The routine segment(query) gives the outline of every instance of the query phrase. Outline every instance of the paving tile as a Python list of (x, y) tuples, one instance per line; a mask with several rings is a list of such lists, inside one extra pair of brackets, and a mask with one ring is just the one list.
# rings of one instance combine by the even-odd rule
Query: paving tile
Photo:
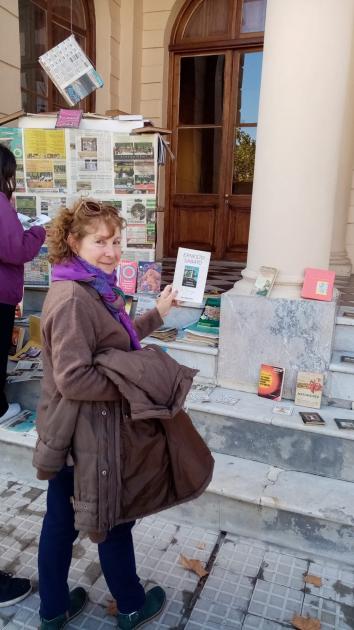
[(254, 541), (234, 539), (228, 536), (221, 547), (216, 558), (215, 565), (231, 572), (245, 575), (249, 577), (256, 577), (260, 570), (265, 553), (268, 547), (257, 541)]
[(221, 568), (214, 566), (212, 571), (205, 584), (199, 598), (208, 600), (216, 603), (228, 605), (246, 612), (254, 589), (254, 583), (253, 579), (244, 575), (232, 573)]
[(321, 630), (352, 630), (354, 627), (354, 608), (350, 607), (345, 604), (332, 601), (309, 594), (305, 594), (303, 609), (302, 613), (304, 616), (308, 615), (321, 621)]
[(322, 598), (344, 603), (350, 606), (354, 606), (354, 572), (347, 569), (343, 569), (333, 564), (327, 564), (310, 562), (308, 573), (312, 575), (320, 577), (322, 581), (322, 587), (317, 587), (308, 583), (306, 585), (306, 591), (314, 595)]
[(220, 627), (230, 630), (241, 629), (244, 618), (244, 613), (239, 610), (223, 604), (219, 604), (205, 599), (201, 599), (197, 601), (190, 618), (186, 626), (185, 630), (220, 630)]
[(252, 615), (247, 615), (245, 619), (244, 623), (241, 630), (281, 630), (285, 628), (293, 628), (293, 625), (279, 623), (265, 619), (263, 619), (260, 617)]
[(263, 564), (263, 579), (268, 582), (272, 582), (301, 591), (305, 586), (304, 579), (304, 575), (307, 571), (308, 565), (307, 561), (299, 559), (294, 556), (278, 553), (273, 551), (265, 552)]
[(249, 607), (248, 612), (270, 620), (289, 623), (295, 614), (300, 614), (304, 596), (302, 592), (273, 583), (257, 580)]

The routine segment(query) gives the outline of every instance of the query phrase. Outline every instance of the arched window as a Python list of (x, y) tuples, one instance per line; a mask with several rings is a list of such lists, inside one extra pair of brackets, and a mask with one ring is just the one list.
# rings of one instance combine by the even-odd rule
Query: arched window
[[(38, 62), (38, 57), (65, 39), (72, 33), (91, 61), (95, 66), (95, 29), (94, 0), (19, 0), (20, 49), (21, 53), (21, 80), (22, 106), (25, 111), (30, 112), (56, 111), (61, 107), (69, 107), (66, 102), (49, 79)], [(95, 92), (82, 101), (78, 106), (86, 111), (94, 111), (95, 105)]]

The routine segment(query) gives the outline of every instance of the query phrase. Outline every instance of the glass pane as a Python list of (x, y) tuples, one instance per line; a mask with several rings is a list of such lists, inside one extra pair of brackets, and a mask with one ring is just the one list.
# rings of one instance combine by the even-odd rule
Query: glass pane
[(38, 57), (47, 50), (47, 35), (46, 12), (27, 0), (20, 0), (19, 5), (20, 50), (21, 52), (21, 84), (23, 88), (28, 89), (34, 92), (38, 92), (44, 96), (47, 96), (47, 76), (38, 63)]
[[(71, 35), (71, 31), (68, 29), (62, 26), (57, 23), (53, 22), (52, 26), (53, 46), (61, 42)], [(78, 43), (84, 51), (86, 50), (85, 45), (85, 38), (81, 36), (74, 32), (75, 38)]]
[(267, 0), (243, 0), (242, 16), (241, 27), (241, 33), (258, 32), (264, 32), (265, 20), (266, 12)]
[(209, 56), (181, 57), (180, 97), (179, 116), (180, 124), (220, 124), (222, 119), (223, 105), (224, 79), (224, 69), (225, 59), (224, 55), (207, 55)]
[(44, 112), (48, 111), (48, 104), (47, 100), (35, 94), (22, 91), (22, 107), (26, 112), (33, 113)]
[[(86, 18), (82, 0), (56, 0), (52, 5), (53, 14), (63, 18), (73, 25), (81, 28), (86, 30)], [(72, 5), (72, 11), (70, 10)]]
[(194, 12), (186, 26), (182, 39), (200, 39), (213, 36), (227, 35), (231, 28), (231, 21), (229, 18), (232, 8), (233, 0), (204, 0)]
[(176, 193), (217, 193), (219, 186), (219, 171), (221, 151), (221, 128), (216, 129), (179, 129), (178, 134), (177, 169), (176, 186)]
[(233, 162), (233, 177), (232, 194), (252, 194), (254, 167), (256, 145), (256, 127), (250, 127), (244, 126), (235, 128), (235, 138)]
[(256, 123), (258, 119), (259, 99), (263, 53), (261, 52), (255, 52), (253, 53), (245, 53), (240, 55), (239, 83), (238, 90), (238, 96), (237, 125), (244, 123)]

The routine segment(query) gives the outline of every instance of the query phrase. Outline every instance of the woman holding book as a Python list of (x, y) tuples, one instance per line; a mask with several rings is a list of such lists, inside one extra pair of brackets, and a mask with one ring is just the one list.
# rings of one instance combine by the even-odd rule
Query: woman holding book
[[(121, 233), (123, 222), (116, 208), (86, 199), (70, 209), (63, 208), (53, 222), (49, 239), (49, 259), (52, 264), (52, 283), (45, 301), (41, 321), (43, 370), (44, 374), (37, 416), (38, 440), (33, 460), (40, 479), (48, 479), (47, 512), (44, 519), (39, 548), (40, 630), (59, 630), (83, 610), (87, 601), (86, 591), (79, 586), (69, 593), (67, 582), (73, 543), (81, 530), (97, 543), (102, 570), (109, 588), (118, 605), (117, 625), (123, 630), (131, 630), (147, 623), (161, 612), (167, 597), (159, 585), (145, 593), (136, 572), (132, 530), (135, 518), (166, 508), (176, 485), (171, 478), (167, 444), (169, 430), (179, 431), (186, 442), (185, 452), (191, 463), (181, 491), (191, 497), (190, 483), (197, 484), (195, 495), (200, 494), (209, 482), (212, 470), (212, 457), (183, 410), (180, 422), (169, 421), (168, 426), (155, 420), (155, 413), (167, 414), (160, 403), (140, 421), (133, 418), (133, 409), (143, 412), (152, 390), (159, 393), (168, 385), (172, 359), (155, 347), (141, 349), (139, 341), (161, 325), (176, 296), (169, 285), (164, 289), (154, 309), (132, 322), (126, 313), (122, 293), (116, 285), (116, 270), (121, 254)], [(194, 371), (176, 364), (176, 392), (189, 389)], [(174, 390), (169, 389), (167, 396), (173, 406)], [(156, 377), (159, 362), (167, 368)], [(189, 444), (193, 444), (195, 458), (190, 456)], [(184, 460), (179, 452), (176, 460)]]
[[(46, 231), (41, 227), (33, 227), (28, 230), (24, 230), (10, 201), (16, 186), (16, 161), (12, 152), (0, 143), (0, 424), (14, 416), (20, 411), (20, 405), (13, 403), (9, 405), (5, 393), (8, 355), (11, 344), (16, 306), (23, 298), (24, 263), (33, 259), (37, 254), (45, 239)], [(0, 607), (13, 604), (20, 601), (31, 591), (30, 580), (14, 578), (10, 575), (0, 571)]]

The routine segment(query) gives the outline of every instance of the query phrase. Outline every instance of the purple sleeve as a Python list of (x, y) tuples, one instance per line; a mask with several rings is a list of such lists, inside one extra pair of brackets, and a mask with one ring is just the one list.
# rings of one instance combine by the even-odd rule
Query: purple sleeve
[(5, 196), (1, 194), (0, 197), (0, 261), (5, 263), (14, 264), (22, 264), (31, 260), (37, 255), (45, 239), (46, 235), (45, 228), (38, 226), (34, 226), (28, 230), (24, 231), (16, 212)]

